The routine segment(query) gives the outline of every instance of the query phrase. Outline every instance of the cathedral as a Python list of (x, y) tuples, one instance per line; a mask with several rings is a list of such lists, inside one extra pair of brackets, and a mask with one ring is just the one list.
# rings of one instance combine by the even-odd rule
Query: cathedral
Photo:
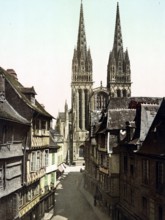
[[(131, 77), (130, 62), (128, 52), (128, 50), (124, 51), (123, 46), (122, 34), (121, 27), (119, 5), (117, 2), (116, 20), (113, 46), (110, 52), (107, 67), (107, 86), (103, 87), (101, 82), (101, 86), (97, 88), (93, 88), (93, 63), (90, 50), (89, 48), (88, 50), (85, 28), (83, 7), (83, 3), (81, 1), (78, 32), (77, 45), (73, 53), (72, 65), (71, 88), (71, 109), (69, 110), (65, 106), (65, 113), (59, 113), (58, 119), (56, 124), (58, 128), (63, 127), (63, 134), (66, 145), (66, 160), (70, 163), (76, 163), (76, 161), (83, 161), (83, 155), (84, 143), (87, 141), (89, 133), (89, 124), (91, 112), (96, 111), (104, 111), (106, 108), (111, 98), (120, 97), (131, 97)], [(67, 131), (65, 135), (65, 130)]]

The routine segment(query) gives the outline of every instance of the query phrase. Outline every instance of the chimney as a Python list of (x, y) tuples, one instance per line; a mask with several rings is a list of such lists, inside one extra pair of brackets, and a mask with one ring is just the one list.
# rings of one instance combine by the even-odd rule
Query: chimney
[(4, 77), (0, 72), (0, 102), (4, 102), (5, 98), (5, 81)]
[(130, 126), (131, 128), (129, 121), (127, 121), (126, 124), (126, 139), (128, 143), (131, 139), (131, 130)]
[(16, 72), (12, 69), (8, 69), (5, 71), (7, 71), (9, 75), (13, 76), (16, 80), (18, 80)]

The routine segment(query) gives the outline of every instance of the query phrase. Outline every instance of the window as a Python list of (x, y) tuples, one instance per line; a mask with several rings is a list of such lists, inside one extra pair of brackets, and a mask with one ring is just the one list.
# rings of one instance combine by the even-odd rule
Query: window
[(52, 153), (52, 164), (55, 164), (55, 153)]
[(27, 201), (31, 201), (32, 197), (32, 193), (30, 189), (27, 193)]
[(127, 92), (124, 88), (123, 93), (123, 97), (127, 97)]
[(46, 121), (42, 121), (41, 124), (43, 130), (46, 130)]
[(125, 183), (123, 186), (123, 190), (124, 200), (127, 200), (127, 185)]
[(47, 130), (50, 130), (50, 121), (47, 121)]
[(19, 207), (23, 206), (23, 193), (20, 193), (19, 196)]
[(134, 158), (132, 157), (130, 157), (130, 174), (133, 178), (134, 174)]
[(127, 156), (124, 156), (124, 173), (127, 173), (128, 167), (128, 160)]
[(45, 166), (48, 166), (49, 164), (49, 150), (47, 150), (49, 149), (45, 150)]
[(45, 182), (44, 185), (45, 191), (46, 193), (49, 189), (48, 182), (48, 176), (46, 174), (44, 178)]
[(163, 209), (160, 205), (158, 208), (158, 220), (163, 220)]
[(148, 184), (149, 182), (149, 160), (145, 159), (143, 159), (142, 162), (142, 181), (144, 184)]
[(132, 163), (130, 166), (130, 173), (132, 177), (134, 174), (134, 165)]
[(31, 171), (36, 171), (36, 152), (32, 152), (31, 155)]
[(130, 193), (131, 201), (130, 201), (132, 206), (134, 206), (134, 192), (131, 188)]
[(37, 151), (37, 155), (36, 164), (36, 170), (39, 170), (41, 166), (40, 152), (41, 151)]
[(161, 190), (159, 191), (163, 190), (163, 186), (164, 180), (163, 176), (164, 170), (164, 164), (161, 162), (156, 162), (156, 189)]
[(36, 121), (36, 129), (39, 130), (40, 128), (40, 122), (38, 118)]
[(102, 166), (106, 168), (108, 167), (108, 163), (107, 156), (103, 154), (102, 153), (100, 159), (102, 160), (100, 161), (101, 165)]
[(3, 189), (3, 166), (4, 165), (0, 164), (0, 189)]
[(147, 215), (148, 209), (148, 202), (146, 197), (142, 197), (142, 211), (145, 216)]
[(119, 88), (117, 91), (117, 97), (121, 97), (121, 90)]
[(31, 154), (31, 170), (32, 172), (40, 170), (41, 166), (43, 166), (42, 162), (43, 164), (43, 161), (41, 155), (42, 155), (40, 151), (33, 151)]
[(45, 167), (45, 151), (41, 152), (41, 166), (44, 167)]
[(54, 184), (55, 180), (55, 173), (53, 173), (55, 172), (51, 173), (51, 183)]
[(7, 131), (7, 127), (8, 126), (4, 125), (2, 130), (3, 138), (2, 143), (5, 143), (6, 141)]
[(78, 90), (79, 104), (79, 128), (82, 129), (82, 90), (80, 89)]
[(79, 157), (83, 157), (84, 155), (83, 147), (80, 147), (79, 150)]

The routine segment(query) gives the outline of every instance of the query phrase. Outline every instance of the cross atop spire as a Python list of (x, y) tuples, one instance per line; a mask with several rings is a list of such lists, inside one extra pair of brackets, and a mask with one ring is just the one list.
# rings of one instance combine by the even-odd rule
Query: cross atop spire
[(116, 56), (121, 48), (122, 52), (123, 50), (123, 46), (122, 35), (121, 31), (120, 16), (119, 7), (119, 3), (117, 3), (116, 19), (115, 31), (114, 38), (114, 43), (113, 48), (115, 52)]

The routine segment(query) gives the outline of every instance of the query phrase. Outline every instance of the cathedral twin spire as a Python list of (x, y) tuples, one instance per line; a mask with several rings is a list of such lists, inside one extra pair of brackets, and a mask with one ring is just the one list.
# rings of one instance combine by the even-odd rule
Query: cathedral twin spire
[[(123, 43), (122, 36), (120, 18), (119, 5), (117, 2), (116, 20), (114, 37), (114, 41), (112, 51), (110, 52), (108, 65), (107, 72), (107, 89), (109, 90), (111, 97), (127, 97), (131, 96), (131, 84), (130, 73), (131, 75), (130, 66), (130, 62), (128, 52), (128, 50), (123, 51)], [(80, 12), (79, 27), (78, 32), (77, 47), (75, 48), (72, 63), (72, 83), (77, 82), (87, 82), (92, 83), (92, 60), (90, 50), (87, 50), (87, 43), (86, 38), (84, 20), (83, 7), (82, 0), (81, 2)]]
[(131, 84), (130, 73), (131, 75), (130, 68), (130, 62), (128, 53), (127, 49), (124, 53), (123, 48), (123, 43), (122, 36), (120, 18), (119, 5), (117, 2), (116, 20), (114, 38), (114, 42), (112, 51), (110, 52), (108, 65), (107, 72), (107, 87), (110, 93), (111, 98), (112, 97), (127, 97), (131, 96)]
[(91, 56), (90, 49), (87, 50), (87, 43), (86, 38), (84, 20), (83, 7), (82, 0), (81, 2), (80, 13), (79, 26), (78, 33), (77, 48), (74, 49), (74, 53), (72, 63), (72, 73), (73, 71), (72, 77), (72, 81), (77, 82), (92, 82), (92, 60)]

